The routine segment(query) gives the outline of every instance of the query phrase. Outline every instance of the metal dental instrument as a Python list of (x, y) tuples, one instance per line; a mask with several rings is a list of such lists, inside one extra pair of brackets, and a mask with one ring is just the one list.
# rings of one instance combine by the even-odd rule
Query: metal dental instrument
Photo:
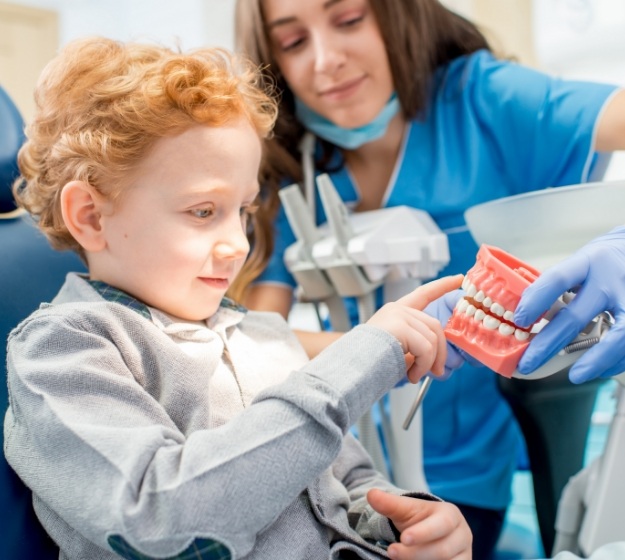
[(426, 395), (429, 388), (433, 380), (431, 376), (427, 376), (421, 381), (419, 391), (406, 417), (402, 426), (404, 430), (408, 430), (414, 418), (414, 417)]

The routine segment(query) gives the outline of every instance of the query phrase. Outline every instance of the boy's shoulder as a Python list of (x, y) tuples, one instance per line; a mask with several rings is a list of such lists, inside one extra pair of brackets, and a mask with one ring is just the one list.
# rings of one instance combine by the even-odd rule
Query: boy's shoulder
[(15, 334), (30, 326), (37, 325), (49, 329), (52, 334), (58, 326), (72, 324), (84, 330), (98, 329), (98, 325), (112, 324), (119, 324), (120, 317), (126, 317), (125, 322), (135, 323), (144, 319), (150, 319), (148, 307), (138, 302), (134, 305), (130, 301), (128, 305), (110, 305), (117, 303), (123, 303), (103, 296), (101, 292), (82, 274), (71, 273), (66, 276), (66, 281), (51, 302), (43, 302), (40, 306), (18, 325), (14, 328), (11, 334)]

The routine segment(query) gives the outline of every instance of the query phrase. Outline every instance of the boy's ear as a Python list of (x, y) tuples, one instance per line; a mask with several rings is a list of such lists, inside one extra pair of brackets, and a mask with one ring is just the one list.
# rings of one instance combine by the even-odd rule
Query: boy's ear
[(70, 233), (83, 248), (86, 252), (98, 252), (105, 248), (106, 242), (102, 226), (101, 219), (104, 208), (108, 203), (105, 198), (96, 191), (89, 183), (82, 181), (71, 181), (64, 186), (61, 192), (61, 209), (64, 222)]

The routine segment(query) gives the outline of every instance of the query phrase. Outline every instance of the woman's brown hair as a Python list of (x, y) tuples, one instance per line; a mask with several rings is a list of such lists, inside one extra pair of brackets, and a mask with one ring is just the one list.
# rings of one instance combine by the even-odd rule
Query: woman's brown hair
[[(438, 0), (368, 0), (380, 29), (387, 51), (395, 88), (405, 117), (411, 119), (425, 115), (432, 80), (436, 69), (459, 57), (483, 49), (490, 49), (488, 41), (474, 24), (443, 6)], [(264, 198), (258, 217), (263, 229), (262, 239), (263, 249), (258, 252), (255, 267), (260, 272), (266, 263), (273, 249), (271, 224), (279, 204), (277, 192), (283, 181), (302, 182), (299, 145), (305, 130), (295, 117), (293, 95), (281, 74), (273, 56), (269, 37), (266, 31), (262, 8), (262, 0), (237, 0), (235, 15), (235, 32), (237, 48), (261, 67), (263, 84), (274, 87), (279, 96), (279, 112), (273, 135), (266, 143), (260, 177)], [(326, 156), (334, 148), (322, 142)]]

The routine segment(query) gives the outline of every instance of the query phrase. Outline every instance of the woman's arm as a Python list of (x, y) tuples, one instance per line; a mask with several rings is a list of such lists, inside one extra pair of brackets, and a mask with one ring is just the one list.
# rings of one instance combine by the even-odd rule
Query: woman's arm
[(250, 287), (245, 299), (244, 304), (248, 309), (259, 311), (271, 311), (280, 313), (286, 320), (292, 307), (293, 297), (293, 289), (289, 286), (282, 284), (258, 284)]
[(612, 96), (599, 116), (595, 145), (596, 150), (602, 152), (608, 152), (620, 150), (625, 150), (625, 89), (617, 92)]

